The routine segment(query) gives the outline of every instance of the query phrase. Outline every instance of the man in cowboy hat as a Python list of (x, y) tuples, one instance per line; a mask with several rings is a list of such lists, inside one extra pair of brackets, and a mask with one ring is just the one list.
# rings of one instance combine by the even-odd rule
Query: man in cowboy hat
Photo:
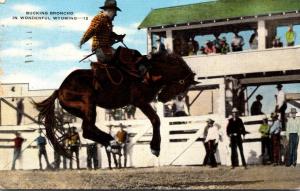
[(242, 134), (244, 138), (246, 133), (247, 135), (243, 122), (238, 116), (238, 112), (237, 108), (234, 107), (232, 111), (232, 118), (230, 118), (227, 127), (227, 134), (230, 138), (231, 152), (231, 156), (232, 168), (236, 168), (234, 167), (238, 166), (238, 161), (237, 146), (239, 149), (242, 161), (242, 163), (245, 169), (247, 169), (247, 165), (245, 159), (243, 151), (243, 144), (242, 146), (243, 141), (241, 136)]
[[(112, 22), (117, 15), (117, 11), (122, 11), (117, 5), (116, 0), (106, 0), (104, 6), (99, 8), (104, 9), (98, 13), (92, 20), (89, 27), (82, 37), (80, 41), (80, 47), (91, 38), (93, 38), (92, 45), (92, 51), (95, 52), (98, 62), (98, 64), (106, 64), (110, 63), (115, 53), (115, 49), (111, 47), (115, 43), (119, 41), (123, 41), (125, 35), (118, 35), (113, 32), (113, 26)], [(92, 66), (94, 78), (93, 82), (95, 89), (99, 89), (101, 86), (96, 79), (97, 69), (97, 64), (93, 64)]]
[(206, 148), (207, 154), (206, 154), (207, 156), (205, 157), (207, 161), (204, 162), (210, 161), (210, 164), (212, 168), (215, 167), (217, 167), (217, 164), (215, 156), (215, 152), (216, 152), (220, 136), (219, 130), (217, 126), (215, 125), (214, 124), (215, 121), (209, 118), (206, 122), (207, 122), (206, 132), (203, 134), (206, 134), (205, 137), (204, 143)]
[(278, 119), (278, 115), (277, 113), (273, 113), (271, 114), (272, 122), (270, 126), (270, 129), (269, 133), (271, 136), (272, 160), (274, 166), (276, 166), (280, 164), (281, 163), (280, 154), (281, 153), (280, 148), (280, 134), (282, 127), (282, 125)]
[[(126, 167), (127, 163), (127, 146), (129, 138), (128, 136), (128, 132), (123, 129), (127, 127), (121, 123), (119, 125), (119, 129), (120, 128), (118, 132), (117, 132), (115, 137), (120, 147), (120, 151), (119, 152), (123, 151), (122, 152), (124, 158), (124, 162), (123, 167), (125, 167)], [(121, 154), (119, 154), (119, 159), (118, 164), (119, 162), (119, 168), (121, 168), (122, 167), (121, 162)]]
[(282, 84), (277, 84), (276, 88), (277, 88), (278, 91), (275, 96), (276, 100), (276, 103), (275, 112), (279, 112), (280, 114), (280, 118), (282, 125), (282, 130), (285, 130), (285, 120), (286, 122), (285, 116), (285, 112), (287, 108), (286, 100), (285, 97), (285, 93), (282, 89)]
[(22, 150), (22, 145), (25, 140), (26, 142), (26, 139), (22, 138), (21, 134), (19, 133), (21, 132), (17, 132), (15, 133), (16, 137), (13, 139), (14, 143), (14, 153), (13, 157), (12, 166), (11, 170), (15, 170), (16, 159), (17, 160), (21, 158)]
[(288, 158), (287, 166), (292, 166), (290, 165), (296, 166), (297, 162), (297, 151), (299, 139), (300, 131), (300, 118), (298, 117), (296, 117), (297, 112), (296, 108), (291, 108), (290, 114), (287, 121), (286, 135), (286, 139), (287, 137), (289, 147)]
[(271, 153), (270, 142), (269, 133), (270, 127), (268, 123), (268, 117), (266, 116), (265, 115), (262, 119), (262, 124), (260, 126), (259, 131), (261, 134), (261, 152), (262, 160), (264, 165), (266, 164), (267, 160), (271, 161)]
[(44, 169), (42, 167), (42, 160), (41, 162), (42, 156), (44, 156), (45, 162), (46, 160), (47, 168), (51, 165), (50, 164), (48, 158), (47, 152), (46, 149), (47, 142), (45, 137), (43, 136), (42, 135), (42, 129), (39, 129), (38, 131), (39, 135), (35, 140), (37, 144), (38, 148), (38, 152), (39, 162), (40, 170)]
[(263, 98), (263, 96), (259, 94), (256, 96), (256, 101), (253, 102), (251, 106), (251, 115), (260, 115), (264, 113), (260, 110), (262, 109), (262, 105), (261, 101)]
[[(89, 27), (83, 36), (80, 41), (80, 47), (91, 38), (93, 38), (92, 47), (92, 51), (96, 53), (98, 64), (93, 64), (92, 66), (94, 78), (93, 82), (96, 89), (99, 89), (101, 86), (96, 79), (97, 69), (99, 64), (109, 64), (111, 61), (115, 53), (115, 49), (111, 46), (117, 42), (122, 41), (126, 34), (120, 35), (113, 32), (113, 26), (112, 22), (117, 15), (117, 11), (122, 11), (117, 5), (116, 0), (106, 0), (104, 6), (99, 8), (104, 9), (97, 15), (93, 19)], [(147, 67), (147, 57), (141, 56), (136, 61), (135, 65), (139, 66), (138, 68), (141, 76), (146, 84), (149, 81), (155, 81), (159, 80), (162, 76), (153, 76), (155, 75), (150, 76), (149, 72), (144, 70), (143, 68)]]
[(117, 34), (113, 32), (113, 26), (112, 22), (117, 15), (117, 11), (121, 11), (121, 9), (117, 7), (117, 2), (114, 0), (106, 0), (104, 6), (100, 7), (103, 10), (93, 18), (89, 27), (83, 36), (80, 41), (80, 47), (91, 38), (93, 38), (92, 47), (92, 51), (95, 51), (97, 58), (98, 62), (104, 63), (108, 63), (111, 61), (113, 54), (114, 56), (115, 51), (112, 47), (113, 44), (118, 41), (122, 41), (125, 36), (126, 35), (117, 35)]

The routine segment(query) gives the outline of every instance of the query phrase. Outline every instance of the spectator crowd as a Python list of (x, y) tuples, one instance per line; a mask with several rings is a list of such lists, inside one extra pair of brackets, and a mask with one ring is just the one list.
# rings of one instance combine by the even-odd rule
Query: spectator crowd
[[(230, 52), (235, 52), (244, 51), (246, 43), (243, 36), (242, 37), (241, 32), (236, 29), (232, 33), (233, 35), (229, 43), (227, 40), (228, 35), (223, 35), (221, 36), (220, 32), (213, 32), (213, 37), (207, 37), (206, 42), (199, 46), (199, 40), (196, 40), (197, 36), (195, 35), (191, 35), (187, 38), (184, 34), (175, 34), (173, 41), (173, 51), (177, 54), (183, 56), (199, 55), (218, 54), (226, 54)], [(286, 46), (294, 46), (296, 39), (296, 33), (293, 29), (293, 25), (289, 25), (284, 37), (286, 42)], [(259, 42), (258, 41), (258, 33), (255, 28), (250, 36), (247, 47), (253, 50), (258, 49)], [(154, 41), (157, 43), (154, 44), (152, 52), (158, 52), (162, 50), (166, 50), (167, 49), (160, 35), (157, 40)], [(274, 48), (283, 47), (283, 43), (278, 35), (275, 34), (271, 41), (271, 47)]]

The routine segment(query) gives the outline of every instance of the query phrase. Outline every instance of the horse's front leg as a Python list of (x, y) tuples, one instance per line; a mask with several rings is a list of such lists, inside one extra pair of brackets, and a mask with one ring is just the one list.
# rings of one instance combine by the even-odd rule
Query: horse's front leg
[(137, 106), (141, 109), (141, 110), (148, 118), (151, 122), (153, 127), (153, 134), (152, 139), (150, 143), (151, 153), (158, 157), (160, 153), (161, 136), (160, 135), (160, 120), (158, 116), (154, 110), (151, 106), (151, 105), (147, 103), (145, 104)]

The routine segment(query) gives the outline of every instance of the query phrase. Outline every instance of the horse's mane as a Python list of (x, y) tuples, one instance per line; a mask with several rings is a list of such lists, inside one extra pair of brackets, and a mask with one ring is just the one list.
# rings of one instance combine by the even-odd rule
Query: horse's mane
[(154, 65), (154, 67), (160, 63), (160, 67), (164, 67), (161, 65), (162, 61), (166, 67), (170, 67), (171, 66), (175, 67), (176, 66), (184, 68), (188, 68), (191, 72), (190, 68), (181, 56), (178, 55), (178, 54), (166, 52), (160, 52), (156, 53), (153, 53), (151, 56), (151, 61), (150, 61), (153, 67)]

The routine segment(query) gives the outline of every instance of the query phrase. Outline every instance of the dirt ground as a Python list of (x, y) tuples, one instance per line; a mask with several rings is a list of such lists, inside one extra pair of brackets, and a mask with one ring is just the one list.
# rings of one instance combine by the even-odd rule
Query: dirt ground
[(198, 166), (169, 166), (170, 167), (135, 168), (106, 170), (76, 170), (46, 171), (0, 171), (0, 188), (15, 189), (23, 188), (32, 189), (44, 189), (48, 188), (61, 189), (139, 189), (230, 189), (300, 189), (300, 167), (295, 168), (280, 166), (251, 166), (246, 170), (241, 167), (234, 169), (223, 166), (217, 168), (213, 168)]

